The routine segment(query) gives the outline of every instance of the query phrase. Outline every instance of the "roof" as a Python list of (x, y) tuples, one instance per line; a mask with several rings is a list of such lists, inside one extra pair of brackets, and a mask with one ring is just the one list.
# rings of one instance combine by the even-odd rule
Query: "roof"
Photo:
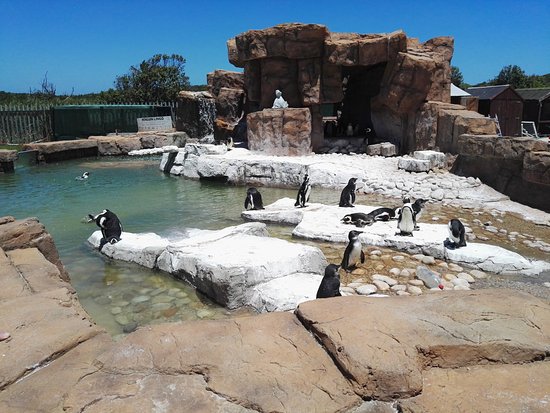
[(516, 92), (525, 100), (535, 100), (540, 101), (544, 100), (550, 96), (550, 88), (523, 88), (521, 89), (516, 89)]
[(451, 83), (451, 93), (450, 91), (451, 97), (460, 96), (471, 96), (470, 93), (467, 92), (463, 90)]
[(495, 86), (471, 87), (467, 89), (467, 92), (474, 96), (478, 97), (480, 100), (493, 99), (507, 89), (510, 88), (510, 85), (498, 85)]

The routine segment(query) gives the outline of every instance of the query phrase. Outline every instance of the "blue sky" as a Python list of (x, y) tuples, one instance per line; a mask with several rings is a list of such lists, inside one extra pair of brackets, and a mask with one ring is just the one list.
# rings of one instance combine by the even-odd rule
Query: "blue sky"
[(460, 68), (466, 82), (474, 84), (495, 77), (503, 66), (517, 64), (528, 74), (550, 74), (550, 0), (450, 1), (333, 1), (282, 0), (276, 1), (210, 1), (76, 0), (0, 0), (0, 91), (27, 92), (40, 86), (46, 72), (49, 80), (56, 86), (58, 94), (70, 93), (73, 88), (75, 94), (98, 92), (112, 87), (116, 76), (127, 73), (130, 65), (136, 65), (157, 53), (180, 54), (186, 58), (186, 72), (193, 84), (206, 84), (206, 73), (216, 69), (237, 70), (227, 60), (226, 40), (249, 29), (263, 29), (280, 23), (295, 22), (324, 24), (333, 32), (382, 33), (402, 29), (409, 36), (425, 41), (433, 37), (449, 35), (455, 38), (455, 51), (452, 64)]

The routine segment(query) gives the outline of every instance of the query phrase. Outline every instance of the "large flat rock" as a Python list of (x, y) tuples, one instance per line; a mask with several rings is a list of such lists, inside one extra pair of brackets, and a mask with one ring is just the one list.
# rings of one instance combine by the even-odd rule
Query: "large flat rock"
[(264, 210), (242, 212), (241, 216), (246, 220), (296, 225), (292, 233), (297, 238), (330, 242), (347, 243), (349, 230), (358, 230), (364, 232), (359, 236), (363, 244), (381, 246), (408, 252), (414, 254), (420, 253), (455, 262), (486, 271), (497, 273), (517, 273), (532, 275), (550, 270), (550, 263), (528, 259), (515, 252), (493, 245), (469, 242), (467, 246), (459, 249), (453, 250), (444, 247), (444, 243), (448, 236), (447, 224), (437, 224), (423, 223), (419, 224), (420, 229), (411, 237), (398, 235), (397, 221), (377, 222), (370, 226), (358, 228), (352, 225), (342, 223), (341, 219), (346, 215), (352, 213), (368, 213), (381, 206), (357, 205), (353, 208), (341, 208), (336, 206), (313, 204), (306, 208), (296, 208), (293, 201), (289, 198), (282, 198), (274, 203), (266, 206)]
[(88, 375), (70, 390), (63, 407), (68, 412), (82, 411), (86, 407), (87, 412), (115, 411), (120, 412), (153, 411), (234, 412), (342, 412), (360, 404), (361, 400), (311, 334), (306, 331), (292, 313), (272, 313), (253, 317), (236, 318), (231, 320), (168, 324), (145, 327), (128, 336), (98, 358), (99, 371)]
[(298, 316), (330, 353), (346, 376), (352, 381), (358, 394), (380, 400), (414, 396), (423, 391), (422, 373), (426, 367), (453, 368), (493, 363), (514, 364), (526, 363), (545, 359), (550, 353), (550, 306), (530, 295), (509, 290), (484, 290), (433, 294), (417, 297), (390, 297), (383, 300), (353, 296), (310, 301), (300, 305), (296, 312)]
[[(314, 298), (327, 262), (320, 249), (269, 237), (265, 223), (252, 222), (215, 231), (199, 230), (188, 230), (182, 238), (163, 238), (155, 234), (142, 234), (122, 233), (121, 240), (115, 244), (106, 244), (102, 249), (102, 253), (111, 258), (132, 262), (151, 268), (157, 268), (187, 281), (220, 304), (232, 308), (251, 306), (259, 311), (281, 311), (292, 310), (301, 302)], [(102, 234), (96, 230), (88, 240), (94, 247), (98, 247)], [(291, 283), (284, 288), (284, 281), (274, 281), (279, 278), (284, 279)]]
[(476, 412), (508, 413), (513, 412), (546, 413), (549, 408), (549, 401), (548, 378), (550, 378), (550, 362), (542, 361), (525, 365), (502, 365), (478, 366), (456, 369), (431, 369), (425, 372), (423, 391), (420, 395), (410, 399), (400, 401), (399, 405), (404, 413), (436, 413), (445, 412), (449, 413)]

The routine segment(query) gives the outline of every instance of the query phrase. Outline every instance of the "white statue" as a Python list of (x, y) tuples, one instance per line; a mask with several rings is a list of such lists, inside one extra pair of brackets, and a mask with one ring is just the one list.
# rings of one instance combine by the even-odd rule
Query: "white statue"
[(273, 108), (288, 108), (288, 104), (282, 96), (282, 92), (280, 90), (276, 90), (275, 93), (276, 97), (273, 103), (272, 109)]

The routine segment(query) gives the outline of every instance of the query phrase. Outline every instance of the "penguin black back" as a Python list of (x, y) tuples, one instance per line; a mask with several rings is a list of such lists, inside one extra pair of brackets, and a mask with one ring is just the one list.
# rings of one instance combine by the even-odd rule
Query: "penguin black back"
[(356, 184), (357, 178), (350, 178), (347, 185), (344, 188), (341, 193), (339, 207), (354, 207), (355, 198)]
[(311, 193), (311, 187), (308, 174), (306, 174), (297, 195), (296, 204), (295, 202), (295, 207), (305, 207), (307, 202), (309, 201), (310, 191)]
[(91, 214), (89, 214), (89, 219), (95, 221), (97, 225), (101, 230), (102, 234), (102, 239), (100, 240), (99, 251), (107, 243), (114, 244), (121, 240), (121, 234), (123, 230), (122, 225), (119, 219), (116, 214), (109, 210), (105, 208), (101, 213), (94, 216)]
[(462, 222), (458, 219), (451, 219), (448, 224), (449, 234), (450, 239), (453, 243), (455, 248), (458, 248), (466, 246), (465, 235), (465, 228)]
[(259, 210), (264, 209), (263, 204), (262, 198), (260, 193), (256, 188), (252, 187), (247, 189), (247, 193), (244, 204), (245, 209), (248, 210)]
[(342, 261), (341, 266), (346, 272), (350, 272), (359, 262), (364, 263), (365, 261), (365, 256), (362, 250), (362, 245), (359, 239), (359, 235), (363, 232), (353, 230), (348, 233), (349, 242), (344, 252), (344, 255)]
[(328, 298), (337, 296), (341, 296), (340, 289), (340, 285), (339, 266), (334, 264), (329, 264), (325, 269), (325, 273), (318, 289), (316, 296), (316, 298)]

